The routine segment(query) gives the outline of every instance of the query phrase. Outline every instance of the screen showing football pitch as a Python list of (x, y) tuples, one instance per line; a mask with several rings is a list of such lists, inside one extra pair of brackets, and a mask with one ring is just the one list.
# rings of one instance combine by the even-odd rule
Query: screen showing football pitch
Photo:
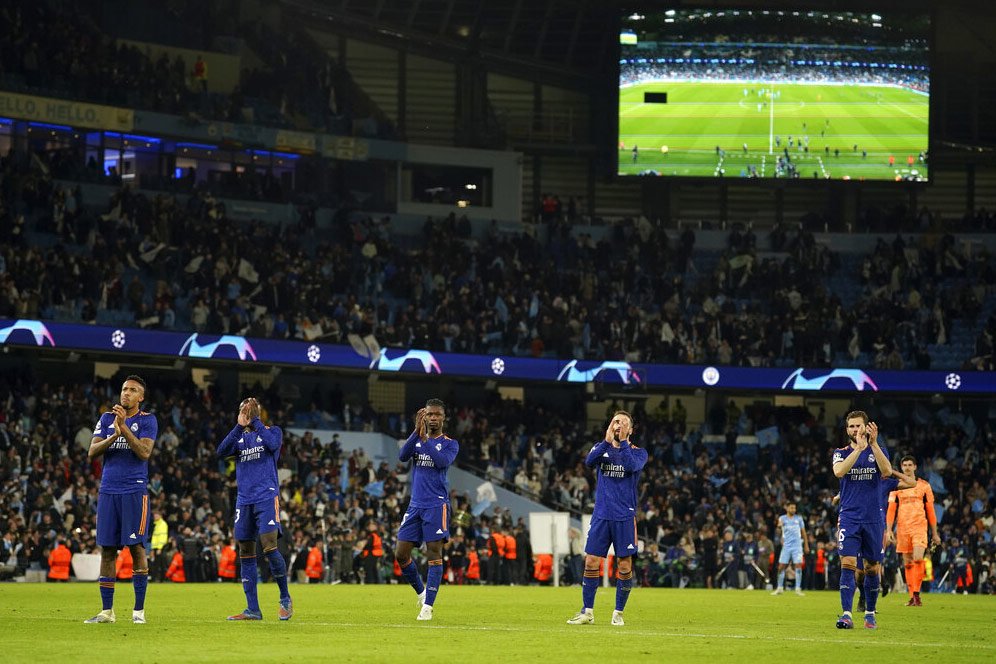
[(907, 181), (929, 179), (930, 15), (924, 14), (763, 10), (718, 10), (714, 9), (628, 12), (621, 18), (618, 117), (618, 175)]

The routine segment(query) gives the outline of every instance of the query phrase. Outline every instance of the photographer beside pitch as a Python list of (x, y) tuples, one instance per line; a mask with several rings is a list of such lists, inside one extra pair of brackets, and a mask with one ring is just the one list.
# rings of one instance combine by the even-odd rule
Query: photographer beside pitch
[(219, 458), (235, 456), (237, 492), (234, 534), (238, 544), (241, 567), (241, 577), (248, 607), (239, 614), (229, 616), (227, 620), (262, 620), (257, 593), (256, 537), (259, 537), (273, 577), (279, 588), (280, 594), (278, 617), (284, 622), (293, 616), (293, 606), (288, 590), (286, 563), (276, 545), (281, 532), (279, 509), (279, 482), (277, 474), (277, 462), (282, 444), (282, 431), (278, 426), (266, 427), (260, 419), (260, 405), (254, 397), (241, 402), (235, 427), (218, 446), (216, 452)]
[(633, 429), (633, 418), (628, 412), (620, 410), (615, 413), (607, 428), (604, 439), (592, 448), (585, 461), (586, 466), (596, 467), (597, 479), (594, 508), (585, 549), (586, 554), (582, 584), (583, 608), (566, 623), (571, 625), (592, 624), (594, 620), (593, 609), (595, 596), (599, 583), (599, 568), (612, 544), (617, 561), (616, 606), (610, 623), (615, 626), (624, 626), (623, 613), (632, 585), (632, 562), (637, 550), (636, 522), (639, 476), (648, 459), (647, 451), (632, 445), (630, 439)]

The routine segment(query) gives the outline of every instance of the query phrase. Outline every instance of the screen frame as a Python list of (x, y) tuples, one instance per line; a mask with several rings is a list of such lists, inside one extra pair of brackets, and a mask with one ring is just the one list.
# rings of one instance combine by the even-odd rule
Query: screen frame
[(820, 178), (748, 178), (731, 175), (723, 177), (673, 174), (645, 175), (621, 174), (619, 170), (622, 152), (619, 148), (619, 111), (622, 46), (619, 39), (624, 18), (634, 13), (663, 12), (669, 9), (689, 11), (764, 11), (863, 12), (883, 11), (926, 15), (930, 21), (927, 36), (927, 60), (932, 89), (928, 97), (927, 153), (931, 158), (935, 153), (938, 101), (933, 91), (937, 61), (937, 5), (924, 0), (878, 0), (871, 10), (865, 2), (826, 0), (810, 5), (791, 0), (784, 2), (773, 0), (752, 4), (737, 1), (710, 3), (702, 1), (665, 0), (656, 2), (646, 1), (628, 2), (617, 6), (612, 26), (610, 81), (611, 116), (606, 124), (610, 129), (606, 145), (612, 170), (608, 177), (619, 182), (649, 182), (699, 185), (707, 183), (735, 183), (739, 186), (780, 188), (786, 186), (806, 188), (825, 188), (830, 182), (846, 187), (882, 186), (889, 190), (921, 190), (934, 183), (934, 168), (929, 168), (925, 180), (911, 180)]

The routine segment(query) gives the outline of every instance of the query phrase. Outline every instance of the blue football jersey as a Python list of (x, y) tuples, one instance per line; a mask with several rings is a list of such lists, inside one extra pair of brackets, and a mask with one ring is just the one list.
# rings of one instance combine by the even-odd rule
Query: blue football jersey
[[(872, 450), (869, 446), (858, 458), (845, 476), (840, 479), (840, 519), (852, 523), (879, 523), (882, 519), (883, 494), (882, 489), (882, 475), (879, 469)], [(849, 446), (834, 450), (832, 458), (833, 464), (843, 461), (852, 453), (854, 448)], [(882, 451), (888, 456), (887, 452), (883, 446)]]
[(449, 502), (449, 487), (447, 473), (448, 468), (454, 461), (459, 451), (459, 445), (457, 441), (444, 435), (422, 441), (414, 432), (406, 441), (399, 452), (399, 460), (403, 462), (414, 459), (411, 475), (411, 507), (424, 508), (438, 507)]
[(236, 456), (237, 505), (245, 505), (270, 500), (278, 494), (279, 486), (277, 471), (277, 464), (282, 444), (282, 430), (276, 426), (266, 427), (258, 418), (254, 418), (250, 423), (248, 428), (237, 425), (218, 446), (216, 452), (219, 457)]
[[(113, 441), (103, 455), (104, 461), (101, 477), (100, 492), (108, 494), (127, 494), (148, 492), (148, 461), (140, 458), (133, 452), (123, 434)], [(140, 411), (135, 415), (125, 419), (125, 424), (138, 439), (149, 438), (154, 441), (158, 434), (158, 424), (155, 416), (146, 412)], [(95, 426), (93, 435), (95, 439), (103, 439), (113, 433), (115, 416), (113, 412), (103, 413)]]
[(597, 476), (593, 516), (608, 520), (620, 520), (631, 519), (637, 516), (638, 487), (640, 474), (648, 459), (648, 452), (644, 449), (632, 446), (626, 440), (617, 448), (603, 440), (592, 448), (585, 461), (586, 465), (595, 468)]

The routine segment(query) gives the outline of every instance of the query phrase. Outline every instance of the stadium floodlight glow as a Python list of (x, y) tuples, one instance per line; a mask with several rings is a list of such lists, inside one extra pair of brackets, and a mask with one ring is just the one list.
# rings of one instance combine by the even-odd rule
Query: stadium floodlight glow
[(676, 11), (672, 9), (671, 9), (664, 11), (665, 16), (669, 17), (673, 17), (676, 13)]
[(646, 17), (645, 16), (638, 13), (634, 13), (628, 17), (629, 19), (635, 21), (642, 20)]
[(880, 15), (876, 14), (871, 14), (871, 19), (874, 21), (881, 21), (882, 19), (882, 17)]

